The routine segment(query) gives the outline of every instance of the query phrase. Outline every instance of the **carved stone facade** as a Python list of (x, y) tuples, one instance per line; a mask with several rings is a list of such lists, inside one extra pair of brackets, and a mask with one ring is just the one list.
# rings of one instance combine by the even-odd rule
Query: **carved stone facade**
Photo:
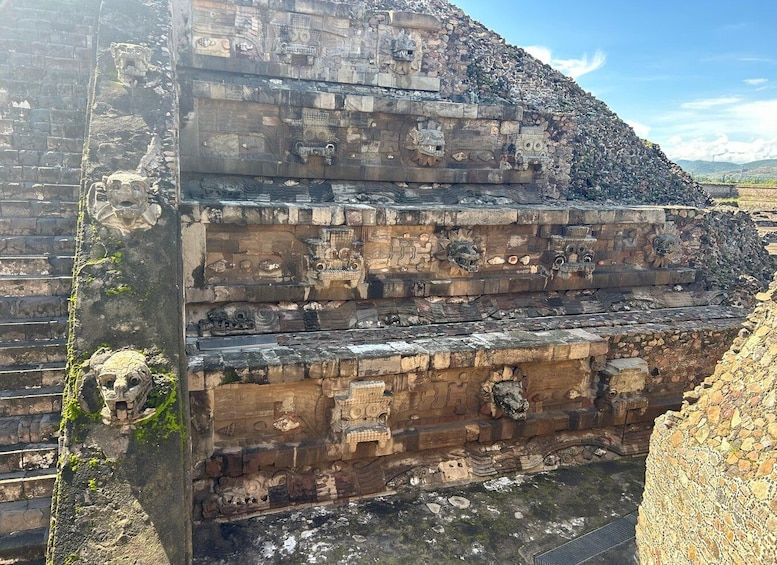
[(437, 50), (447, 27), (428, 13), (350, 11), (350, 4), (300, 1), (242, 4), (193, 0), (191, 68), (180, 83), (186, 114), (181, 135), (182, 215), (190, 401), (196, 409), (194, 444), (195, 516), (205, 519), (234, 518), (296, 504), (334, 501), (381, 492), (400, 484), (442, 484), (491, 476), (499, 469), (534, 472), (596, 458), (645, 452), (653, 417), (680, 402), (682, 391), (713, 370), (714, 356), (695, 356), (696, 346), (718, 352), (736, 331), (740, 313), (719, 305), (719, 294), (695, 288), (706, 210), (551, 201), (567, 169), (573, 129), (564, 116), (528, 109), (519, 104), (482, 104), (474, 97), (441, 98)]
[[(53, 413), (7, 416), (8, 446), (37, 445), (24, 434), (45, 436), (59, 452), (50, 561), (114, 562), (129, 554), (181, 564), (191, 559), (188, 520), (230, 520), (294, 505), (343, 501), (408, 485), (436, 486), (512, 472), (535, 472), (592, 459), (644, 453), (656, 415), (680, 407), (684, 391), (702, 383), (739, 330), (755, 288), (772, 270), (750, 220), (727, 212), (689, 207), (710, 204), (690, 180), (571, 81), (497, 38), (446, 2), (407, 0), (333, 2), (326, 0), (72, 0), (66, 2), (5, 1), (0, 33), (4, 47), (0, 98), (2, 161), (3, 319), (31, 318), (31, 327), (5, 323), (5, 340), (28, 343), (46, 317), (53, 347), (8, 346), (4, 354), (12, 387), (65, 387), (63, 425)], [(752, 516), (773, 531), (766, 505), (775, 490), (764, 423), (744, 411), (771, 403), (761, 378), (746, 395), (730, 390), (739, 407), (702, 394), (685, 422), (667, 418), (657, 445), (673, 456), (691, 444), (725, 446), (690, 470), (723, 480), (709, 469), (724, 466), (738, 474), (728, 493), (752, 493), (756, 500), (727, 498), (724, 513), (740, 502), (731, 522), (694, 511), (686, 531), (720, 532), (720, 542), (745, 530), (732, 520)], [(0, 394), (0, 408), (15, 410), (43, 400), (25, 389)], [(715, 500), (699, 489), (700, 496), (670, 496), (660, 504)], [(66, 331), (70, 368), (59, 365)], [(75, 260), (73, 297), (67, 277), (71, 253)], [(37, 538), (45, 530), (44, 511), (34, 520)], [(23, 488), (52, 483), (41, 475)], [(11, 506), (30, 504), (26, 491)], [(752, 355), (768, 365), (769, 350)], [(733, 286), (743, 272), (750, 286)], [(715, 562), (715, 544), (703, 558)], [(61, 404), (51, 391), (51, 411)], [(116, 520), (99, 515), (109, 507)]]

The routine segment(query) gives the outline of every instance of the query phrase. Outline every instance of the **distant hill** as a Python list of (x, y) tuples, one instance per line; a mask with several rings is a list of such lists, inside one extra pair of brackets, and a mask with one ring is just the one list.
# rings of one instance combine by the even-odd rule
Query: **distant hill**
[(773, 184), (777, 182), (777, 159), (766, 159), (743, 164), (724, 162), (677, 160), (677, 163), (695, 179), (700, 182), (724, 182), (744, 184), (750, 183), (757, 184)]
[(732, 171), (736, 171), (740, 170), (742, 166), (738, 164), (729, 162), (718, 162), (699, 160), (677, 160), (676, 163), (683, 169), (691, 175), (704, 174), (711, 174)]

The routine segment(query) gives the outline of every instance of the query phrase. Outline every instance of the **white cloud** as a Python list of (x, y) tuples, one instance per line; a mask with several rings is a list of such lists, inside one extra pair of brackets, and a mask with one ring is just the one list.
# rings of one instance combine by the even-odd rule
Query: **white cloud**
[(769, 138), (759, 138), (749, 141), (732, 141), (726, 135), (722, 134), (714, 139), (701, 138), (685, 139), (679, 136), (673, 136), (668, 143), (662, 147), (670, 158), (675, 159), (702, 160), (724, 162), (744, 163), (762, 159), (772, 159), (777, 158), (777, 137)]
[(552, 58), (552, 53), (550, 49), (546, 47), (542, 46), (528, 46), (523, 48), (525, 51), (533, 57), (539, 60), (545, 64), (550, 65)]
[(654, 119), (653, 140), (661, 144), (667, 155), (674, 159), (699, 159), (742, 163), (762, 159), (777, 158), (777, 99), (749, 101), (731, 97), (721, 97), (682, 104), (679, 110)]
[(631, 120), (624, 120), (627, 124), (633, 128), (637, 136), (644, 139), (648, 137), (651, 128), (648, 126), (639, 122)]
[(702, 99), (691, 102), (682, 103), (680, 107), (683, 109), (692, 110), (707, 110), (719, 106), (729, 105), (741, 101), (741, 98), (735, 97), (720, 97), (718, 98)]
[(762, 85), (768, 82), (768, 79), (764, 78), (754, 78), (750, 79), (745, 79), (743, 82), (749, 85), (753, 86), (757, 86)]
[(551, 66), (562, 73), (574, 79), (599, 69), (606, 63), (606, 54), (600, 50), (596, 50), (591, 60), (586, 52), (581, 58), (575, 59), (558, 59), (552, 57), (552, 52), (548, 47), (542, 46), (528, 46), (522, 48), (528, 53), (542, 62)]

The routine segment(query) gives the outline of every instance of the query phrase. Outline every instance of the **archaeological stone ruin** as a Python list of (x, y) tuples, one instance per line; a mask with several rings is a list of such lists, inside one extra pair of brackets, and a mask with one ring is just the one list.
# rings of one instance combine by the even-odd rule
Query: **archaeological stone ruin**
[(397, 491), (477, 481), (510, 472), (528, 473), (647, 452), (656, 417), (681, 407), (684, 394), (705, 382), (736, 336), (775, 269), (748, 215), (716, 209), (698, 185), (595, 98), (442, 0), (10, 0), (0, 6), (0, 281), (0, 384), (0, 559), (34, 559), (46, 549), (48, 563), (113, 563), (130, 554), (144, 563), (190, 563), (192, 523), (232, 521), (299, 505), (335, 503)]

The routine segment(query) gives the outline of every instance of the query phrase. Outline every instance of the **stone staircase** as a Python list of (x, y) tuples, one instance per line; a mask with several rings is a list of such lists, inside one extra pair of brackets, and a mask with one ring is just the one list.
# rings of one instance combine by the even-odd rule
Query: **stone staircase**
[(0, 25), (0, 563), (27, 562), (41, 559), (46, 543), (57, 456), (57, 440), (65, 375), (68, 302), (71, 286), (87, 94), (92, 63), (92, 34), (95, 22), (94, 2), (74, 0), (11, 0), (4, 5)]

